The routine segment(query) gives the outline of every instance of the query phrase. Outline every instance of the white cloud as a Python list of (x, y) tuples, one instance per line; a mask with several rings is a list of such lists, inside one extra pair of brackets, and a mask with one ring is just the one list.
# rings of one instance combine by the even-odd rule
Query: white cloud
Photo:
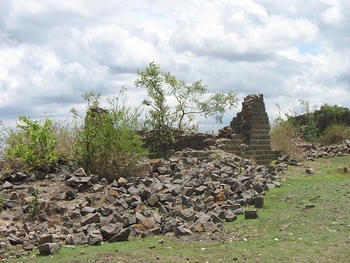
[[(294, 107), (302, 97), (317, 105), (325, 103), (342, 105), (349, 108), (350, 80), (348, 73), (350, 69), (350, 28), (350, 2), (346, 0), (291, 0), (199, 1), (163, 1), (159, 0), (137, 1), (117, 1), (107, 0), (102, 3), (90, 0), (54, 1), (14, 0), (0, 3), (0, 118), (5, 122), (23, 115), (38, 117), (48, 114), (65, 117), (73, 106), (82, 108), (81, 94), (85, 91), (93, 90), (106, 96), (116, 92), (123, 84), (131, 90), (130, 97), (134, 106), (145, 96), (144, 90), (137, 89), (133, 84), (137, 76), (136, 72), (145, 68), (153, 60), (165, 71), (170, 71), (180, 79), (190, 82), (202, 79), (212, 92), (233, 91), (239, 93), (241, 98), (250, 93), (263, 93), (269, 114), (274, 115), (276, 111), (274, 106), (277, 102), (287, 107)], [(233, 117), (225, 116), (225, 122)]]

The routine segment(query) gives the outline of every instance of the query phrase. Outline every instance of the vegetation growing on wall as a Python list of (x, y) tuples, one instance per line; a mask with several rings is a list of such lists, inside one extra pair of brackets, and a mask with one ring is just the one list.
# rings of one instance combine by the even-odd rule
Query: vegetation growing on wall
[[(143, 147), (143, 142), (137, 132), (140, 125), (139, 120), (139, 112), (135, 109), (130, 108), (121, 100), (125, 91), (123, 88), (118, 95), (109, 99), (110, 108), (106, 109), (100, 107), (100, 94), (86, 93), (83, 96), (87, 104), (86, 113), (84, 118), (83, 125), (79, 131), (76, 143), (74, 149), (74, 157), (78, 165), (83, 167), (86, 172), (100, 175), (110, 181), (121, 176), (131, 176), (140, 168), (140, 159), (148, 153)], [(75, 119), (79, 118), (77, 112), (73, 111)]]
[[(203, 84), (201, 80), (194, 82), (188, 86), (184, 81), (179, 80), (169, 72), (164, 72), (152, 61), (144, 71), (138, 71), (139, 78), (135, 81), (135, 86), (145, 88), (147, 92), (147, 97), (143, 102), (149, 109), (145, 123), (150, 131), (150, 136), (151, 152), (156, 156), (160, 156), (164, 157), (168, 156), (170, 145), (173, 143), (176, 136), (176, 131), (181, 130), (191, 130), (195, 123), (196, 117), (200, 114), (206, 118), (211, 117), (221, 124), (223, 115), (226, 110), (237, 105), (237, 96), (234, 92), (226, 93), (217, 93), (205, 98), (205, 96), (209, 91), (207, 86)], [(171, 102), (176, 104), (171, 108)]]
[[(0, 176), (8, 168), (23, 168), (27, 170), (40, 169), (50, 170), (57, 162), (71, 161), (88, 172), (106, 178), (110, 181), (121, 176), (132, 176), (139, 171), (141, 157), (167, 157), (172, 144), (179, 130), (191, 131), (196, 123), (197, 115), (213, 118), (220, 123), (225, 110), (237, 106), (237, 95), (233, 92), (208, 95), (208, 87), (199, 80), (191, 84), (187, 84), (168, 72), (164, 72), (152, 61), (144, 71), (138, 71), (138, 78), (135, 82), (136, 86), (146, 90), (147, 95), (142, 104), (148, 109), (146, 113), (143, 107), (131, 108), (127, 102), (126, 91), (124, 87), (114, 96), (107, 99), (108, 108), (102, 107), (101, 95), (91, 92), (83, 94), (86, 105), (86, 110), (82, 117), (73, 109), (74, 122), (66, 124), (53, 121), (47, 118), (43, 120), (32, 120), (28, 117), (20, 116), (16, 129), (2, 128), (0, 134)], [(319, 110), (311, 109), (308, 100), (300, 100), (303, 110), (298, 116), (290, 114), (279, 115), (271, 129), (271, 145), (275, 149), (287, 152), (291, 157), (297, 157), (300, 153), (297, 146), (301, 141), (314, 142), (321, 142), (325, 144), (336, 143), (350, 138), (350, 113), (348, 109), (338, 106), (323, 105)], [(146, 148), (144, 143), (145, 139), (140, 136), (145, 134), (150, 143), (150, 149)]]

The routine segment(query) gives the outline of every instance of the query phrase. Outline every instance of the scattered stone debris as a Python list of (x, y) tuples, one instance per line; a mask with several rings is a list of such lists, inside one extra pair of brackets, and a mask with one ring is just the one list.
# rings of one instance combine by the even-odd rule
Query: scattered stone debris
[[(99, 245), (103, 242), (113, 242), (126, 241), (132, 236), (144, 236), (172, 233), (176, 236), (184, 236), (206, 231), (217, 232), (222, 231), (222, 223), (235, 221), (238, 214), (244, 214), (244, 205), (251, 205), (262, 209), (265, 191), (280, 184), (276, 180), (278, 176), (275, 169), (268, 168), (219, 149), (214, 148), (211, 150), (195, 150), (189, 149), (178, 152), (168, 159), (150, 163), (149, 173), (136, 178), (120, 178), (108, 184), (92, 175), (87, 175), (82, 168), (75, 170), (69, 166), (61, 166), (56, 173), (36, 178), (36, 174), (17, 176), (17, 172), (3, 176), (2, 181), (3, 207), (0, 214), (2, 222), (0, 229), (0, 239), (2, 252), (11, 246), (20, 246), (28, 250), (38, 247), (41, 255), (55, 254), (60, 247), (80, 245)], [(257, 213), (255, 209), (255, 216), (251, 214), (250, 218), (256, 217)]]
[(307, 160), (313, 160), (319, 158), (328, 158), (346, 155), (350, 155), (350, 140), (345, 140), (345, 141), (339, 144), (327, 146), (323, 146), (314, 144), (306, 144), (300, 145), (303, 151), (304, 158)]
[[(88, 245), (99, 245), (103, 242), (112, 242), (127, 241), (130, 237), (169, 234), (180, 237), (207, 231), (214, 233), (222, 231), (223, 223), (235, 221), (240, 213), (247, 219), (258, 218), (258, 209), (263, 208), (265, 191), (283, 185), (277, 181), (278, 173), (286, 169), (288, 165), (303, 165), (299, 161), (281, 156), (274, 166), (266, 167), (222, 150), (213, 147), (205, 150), (186, 149), (176, 153), (167, 159), (149, 160), (149, 172), (141, 176), (130, 178), (119, 178), (108, 184), (103, 178), (99, 179), (96, 175), (89, 175), (81, 168), (77, 170), (69, 165), (60, 165), (54, 173), (46, 174), (41, 171), (35, 171), (29, 174), (17, 171), (7, 171), (0, 179), (2, 205), (0, 209), (0, 253), (4, 255), (14, 246), (23, 249), (20, 255), (27, 255), (30, 250), (38, 248), (41, 255), (53, 255), (63, 246)], [(308, 158), (329, 157), (350, 154), (350, 143), (333, 147), (319, 148), (309, 145), (304, 147), (304, 153)], [(315, 206), (311, 204), (304, 207), (305, 211)], [(246, 205), (255, 206), (255, 209), (245, 209)]]

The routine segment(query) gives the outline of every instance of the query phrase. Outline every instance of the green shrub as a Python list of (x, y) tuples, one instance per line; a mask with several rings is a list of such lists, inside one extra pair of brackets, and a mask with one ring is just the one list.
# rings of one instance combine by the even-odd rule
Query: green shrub
[(8, 136), (6, 140), (5, 156), (8, 161), (14, 162), (18, 161), (24, 168), (29, 170), (45, 168), (46, 169), (50, 167), (57, 159), (57, 153), (55, 150), (57, 139), (52, 134), (52, 121), (48, 119), (42, 124), (38, 121), (34, 121), (22, 116), (19, 119), (19, 124), (17, 125), (17, 129), (8, 129)]
[[(100, 108), (100, 96), (92, 93), (84, 94), (84, 98), (88, 103), (83, 125), (78, 133), (77, 140), (74, 149), (75, 159), (78, 165), (83, 167), (86, 172), (96, 174), (107, 179), (108, 181), (112, 181), (120, 176), (126, 177), (131, 176), (138, 171), (141, 158), (148, 153), (143, 147), (143, 143), (136, 131), (139, 126), (138, 119), (139, 115), (137, 111), (125, 106), (125, 103), (120, 104), (120, 98), (124, 93), (123, 89), (119, 95), (109, 99), (110, 109), (108, 110)], [(73, 116), (78, 117), (76, 111)]]
[(272, 149), (282, 152), (293, 158), (299, 157), (302, 153), (298, 145), (301, 140), (301, 135), (298, 127), (294, 125), (291, 121), (281, 121), (275, 125), (272, 129), (270, 136), (271, 145)]
[(350, 127), (343, 124), (333, 124), (329, 126), (328, 126), (325, 131), (320, 137), (320, 139), (321, 143), (326, 145), (338, 143), (347, 139), (350, 139)]

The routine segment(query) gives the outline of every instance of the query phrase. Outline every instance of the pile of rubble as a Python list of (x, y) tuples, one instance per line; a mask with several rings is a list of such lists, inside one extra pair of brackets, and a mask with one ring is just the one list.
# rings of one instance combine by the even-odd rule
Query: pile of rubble
[(322, 146), (314, 144), (304, 144), (300, 146), (302, 149), (304, 154), (304, 158), (308, 160), (312, 159), (321, 158), (327, 158), (341, 156), (350, 154), (350, 140), (346, 140), (340, 144), (327, 146)]
[[(99, 245), (103, 242), (127, 241), (130, 236), (160, 235), (169, 233), (178, 236), (207, 231), (216, 232), (222, 230), (222, 223), (236, 220), (238, 214), (244, 213), (244, 206), (248, 204), (260, 209), (263, 205), (265, 191), (280, 185), (276, 180), (277, 176), (274, 167), (265, 167), (220, 150), (192, 150), (188, 149), (176, 153), (166, 160), (149, 160), (149, 170), (145, 175), (135, 178), (120, 178), (110, 183), (93, 175), (87, 175), (82, 168), (75, 171), (72, 167), (62, 165), (57, 172), (49, 174), (37, 173), (27, 174), (20, 172), (5, 173), (2, 178), (2, 206), (0, 216), (0, 252), (4, 253), (14, 245), (28, 252), (37, 246), (42, 255), (55, 253), (61, 245), (74, 245), (78, 244)], [(257, 217), (252, 210), (246, 216)]]
[[(288, 165), (295, 166), (303, 166), (303, 160), (314, 160), (320, 158), (330, 158), (342, 156), (346, 155), (350, 155), (350, 140), (346, 140), (338, 144), (326, 146), (319, 145), (306, 143), (307, 144), (300, 144), (299, 147), (301, 148), (302, 154), (299, 159), (294, 158), (290, 158), (290, 156), (284, 154), (280, 154), (280, 155), (277, 159), (275, 164), (275, 168), (278, 173), (287, 170)], [(306, 173), (314, 173), (307, 169), (306, 169)]]

